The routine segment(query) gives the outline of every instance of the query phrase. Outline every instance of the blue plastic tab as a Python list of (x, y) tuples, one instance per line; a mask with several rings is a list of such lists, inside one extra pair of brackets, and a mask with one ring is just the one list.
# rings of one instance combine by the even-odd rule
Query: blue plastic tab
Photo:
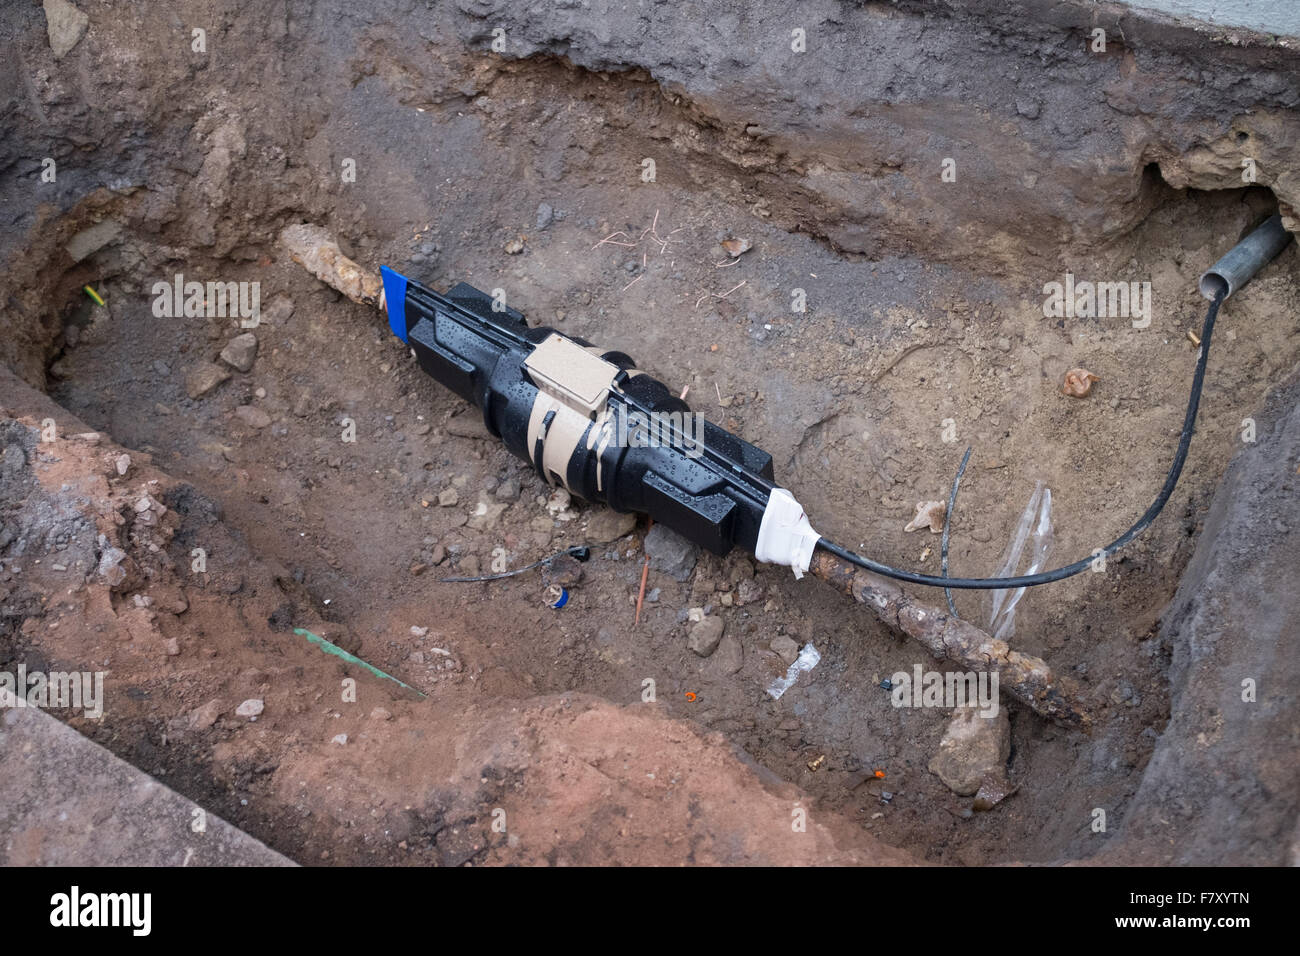
[(390, 328), (396, 336), (404, 342), (408, 340), (405, 312), (405, 303), (408, 281), (406, 277), (385, 266), (380, 266)]

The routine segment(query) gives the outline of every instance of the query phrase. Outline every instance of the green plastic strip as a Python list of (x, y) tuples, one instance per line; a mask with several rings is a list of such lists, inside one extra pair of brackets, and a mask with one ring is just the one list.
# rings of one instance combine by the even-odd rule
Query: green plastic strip
[(293, 633), (306, 637), (309, 642), (320, 646), (322, 650), (347, 662), (361, 666), (376, 676), (392, 681), (402, 687), (412, 691), (422, 697), (426, 695), (407, 684), (388, 674), (323, 638), (311, 632), (301, 628), (295, 628)]

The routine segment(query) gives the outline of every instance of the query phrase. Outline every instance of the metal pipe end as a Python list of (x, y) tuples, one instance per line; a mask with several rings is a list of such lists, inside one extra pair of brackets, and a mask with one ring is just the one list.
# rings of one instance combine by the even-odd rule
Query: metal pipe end
[(1243, 287), (1289, 243), (1292, 237), (1282, 226), (1280, 214), (1275, 214), (1266, 220), (1236, 245), (1199, 278), (1198, 291), (1208, 300), (1212, 300), (1221, 293), (1226, 300)]
[(1205, 299), (1212, 300), (1223, 291), (1225, 299), (1234, 291), (1228, 279), (1213, 269), (1203, 274), (1198, 280), (1198, 290)]

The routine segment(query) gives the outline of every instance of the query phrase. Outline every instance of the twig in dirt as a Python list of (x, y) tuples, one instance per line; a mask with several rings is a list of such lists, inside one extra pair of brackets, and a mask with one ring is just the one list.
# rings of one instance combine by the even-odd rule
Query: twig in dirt
[(621, 291), (625, 291), (633, 285), (644, 277), (644, 272), (635, 278), (625, 286), (623, 288)]
[(635, 243), (625, 243), (613, 241), (615, 236), (623, 236), (626, 238), (631, 238), (625, 232), (617, 231), (604, 238), (591, 247), (591, 252), (603, 244), (611, 244), (631, 248), (635, 248)]
[[(637, 602), (634, 622), (634, 626), (639, 625), (639, 621), (641, 614), (647, 581), (650, 558), (647, 553), (644, 560)], [(653, 525), (653, 519), (648, 517), (647, 524), (647, 534)]]
[[(955, 505), (961, 480), (971, 454), (972, 447), (968, 445), (953, 482), (947, 508), (945, 512), (941, 542), (941, 572), (943, 577), (948, 577), (948, 556), (950, 521)], [(945, 586), (944, 591), (950, 611), (955, 618), (959, 618), (953, 599), (951, 589)]]

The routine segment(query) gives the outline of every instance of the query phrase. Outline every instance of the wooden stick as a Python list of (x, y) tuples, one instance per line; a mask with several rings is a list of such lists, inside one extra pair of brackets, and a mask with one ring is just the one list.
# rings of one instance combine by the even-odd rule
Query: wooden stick
[(867, 606), (891, 628), (904, 632), (922, 644), (938, 659), (952, 661), (970, 670), (998, 672), (1000, 688), (1041, 715), (1065, 727), (1089, 732), (1093, 717), (1078, 700), (1078, 689), (1064, 678), (1056, 676), (1043, 660), (1014, 650), (1004, 641), (995, 639), (976, 626), (953, 616), (943, 609), (915, 602), (892, 581), (848, 563), (824, 551), (816, 551), (809, 571)]

